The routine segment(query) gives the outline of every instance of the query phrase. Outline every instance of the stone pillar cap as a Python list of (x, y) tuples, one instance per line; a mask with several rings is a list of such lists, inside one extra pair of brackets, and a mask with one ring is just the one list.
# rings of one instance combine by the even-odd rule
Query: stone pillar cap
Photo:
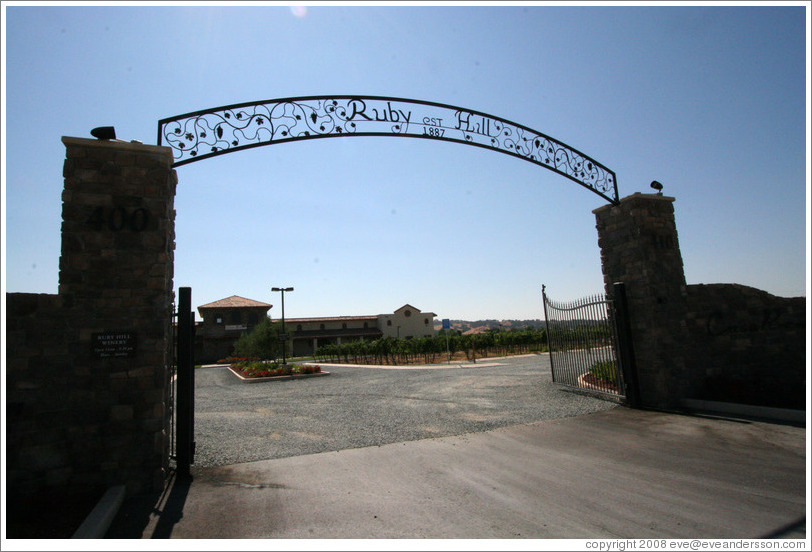
[[(674, 202), (675, 198), (671, 196), (665, 196), (660, 194), (635, 192), (635, 193), (620, 199), (619, 204), (630, 201), (637, 200), (646, 200), (663, 201)], [(618, 206), (619, 205), (610, 204), (599, 207), (593, 210), (592, 213), (596, 214), (605, 210)]]
[(118, 139), (108, 140), (101, 140), (93, 138), (85, 138), (64, 136), (60, 139), (65, 146), (93, 147), (104, 148), (114, 148), (120, 151), (129, 151), (147, 153), (154, 153), (163, 156), (167, 156), (171, 164), (173, 157), (172, 149), (170, 147), (145, 144), (137, 140), (127, 141)]

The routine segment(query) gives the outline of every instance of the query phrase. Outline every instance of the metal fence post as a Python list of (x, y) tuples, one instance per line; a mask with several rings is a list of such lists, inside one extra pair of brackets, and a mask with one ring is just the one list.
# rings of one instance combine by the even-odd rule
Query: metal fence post
[(176, 439), (177, 455), (177, 475), (179, 479), (191, 479), (190, 466), (192, 459), (193, 403), (194, 384), (193, 379), (193, 327), (191, 305), (191, 288), (181, 287), (179, 291), (178, 326), (177, 406)]
[(194, 459), (196, 447), (194, 424), (195, 416), (195, 356), (194, 352), (195, 334), (195, 313), (190, 305), (189, 320), (189, 341), (188, 345), (189, 351), (189, 358), (188, 362), (190, 367), (189, 374), (189, 423), (190, 427), (189, 431), (190, 439), (190, 464), (194, 464)]
[(551, 367), (551, 373), (554, 373), (553, 356), (553, 346), (550, 329), (549, 319), (547, 311), (547, 306), (546, 285), (542, 285), (543, 306), (544, 310), (546, 331), (546, 335), (548, 347), (549, 356)]
[(628, 406), (635, 408), (640, 408), (640, 397), (633, 343), (631, 336), (631, 327), (627, 302), (625, 284), (617, 281), (613, 286), (614, 303), (617, 316), (617, 323), (619, 363), (626, 385), (626, 397)]

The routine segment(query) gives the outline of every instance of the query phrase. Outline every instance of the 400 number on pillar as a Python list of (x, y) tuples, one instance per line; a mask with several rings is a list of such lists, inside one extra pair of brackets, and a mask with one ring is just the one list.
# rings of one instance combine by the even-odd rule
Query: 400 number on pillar
[(138, 208), (131, 210), (121, 206), (109, 208), (100, 206), (95, 208), (90, 216), (87, 220), (88, 224), (98, 231), (109, 230), (114, 232), (126, 230), (137, 232), (145, 230), (150, 220), (150, 215), (148, 210), (144, 208)]

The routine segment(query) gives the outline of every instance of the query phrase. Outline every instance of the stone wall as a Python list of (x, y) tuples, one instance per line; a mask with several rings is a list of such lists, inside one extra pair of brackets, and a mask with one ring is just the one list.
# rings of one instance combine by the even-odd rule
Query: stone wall
[(170, 149), (127, 142), (63, 138), (65, 146), (62, 239), (58, 295), (7, 294), (7, 482), (9, 499), (45, 489), (69, 492), (125, 484), (129, 493), (160, 489), (168, 467), (168, 371), (173, 277), (175, 172), (171, 169), (172, 155)]
[(687, 391), (687, 398), (804, 410), (806, 373), (805, 319), (806, 301), (805, 297), (789, 298), (777, 297), (760, 290), (735, 284), (688, 285), (688, 310), (685, 318), (690, 339), (692, 358), (690, 365), (690, 387)]
[[(65, 314), (62, 300), (58, 295), (11, 293), (6, 295), (6, 371), (5, 380), (7, 403), (5, 411), (8, 496), (32, 494), (44, 486), (60, 487), (71, 483), (75, 478), (73, 466), (76, 457), (82, 456), (82, 442), (84, 430), (74, 423), (72, 411), (89, 397), (89, 391), (81, 390), (71, 393), (73, 386), (73, 360), (69, 353), (68, 335), (70, 319)], [(101, 483), (82, 479), (83, 483), (97, 486)]]
[(805, 298), (779, 298), (762, 291), (735, 284), (686, 285), (673, 208), (674, 198), (640, 193), (621, 199), (620, 206), (608, 205), (595, 210), (606, 293), (611, 295), (613, 282), (626, 283), (631, 330), (642, 406), (679, 410), (687, 398), (796, 409), (805, 409), (806, 354), (805, 345)]

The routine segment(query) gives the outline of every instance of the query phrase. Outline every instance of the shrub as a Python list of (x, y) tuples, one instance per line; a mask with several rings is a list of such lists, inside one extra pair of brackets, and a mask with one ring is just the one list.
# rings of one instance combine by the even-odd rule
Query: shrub
[(593, 376), (601, 381), (614, 384), (617, 380), (617, 370), (615, 360), (610, 360), (608, 361), (601, 361), (594, 363), (590, 370), (590, 372)]
[(227, 357), (217, 361), (218, 364), (233, 364), (241, 362), (255, 361), (260, 360), (258, 357)]
[(281, 331), (281, 323), (277, 322), (272, 322), (269, 318), (265, 318), (252, 329), (250, 333), (243, 334), (234, 344), (234, 351), (236, 356), (243, 357), (255, 357), (267, 359), (273, 359), (281, 356), (282, 348), (278, 336)]
[(310, 374), (322, 372), (320, 366), (302, 365), (297, 365), (293, 364), (295, 365), (291, 365), (292, 373), (297, 374)]

